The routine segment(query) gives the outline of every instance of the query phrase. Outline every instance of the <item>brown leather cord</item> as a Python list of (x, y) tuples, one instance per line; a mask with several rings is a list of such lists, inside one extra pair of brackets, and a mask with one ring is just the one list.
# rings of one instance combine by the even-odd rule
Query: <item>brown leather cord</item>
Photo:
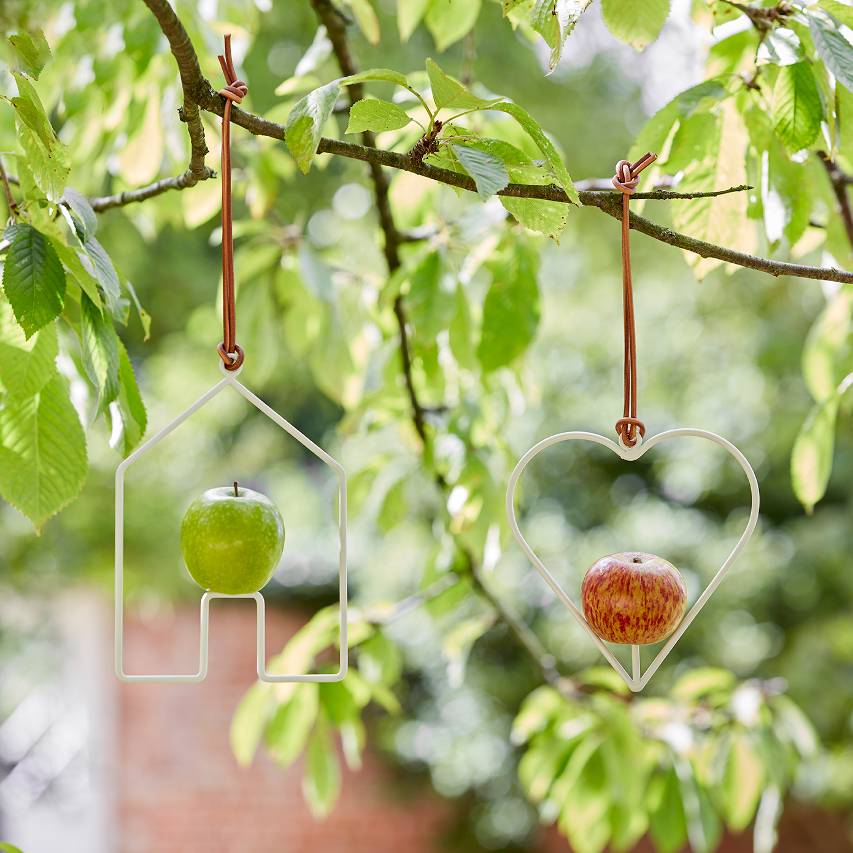
[(629, 202), (637, 187), (640, 172), (657, 159), (657, 155), (649, 152), (633, 164), (624, 159), (617, 163), (612, 181), (613, 185), (622, 192), (622, 241), (624, 357), (623, 394), (623, 417), (616, 422), (615, 428), (625, 446), (632, 447), (645, 435), (645, 424), (638, 418), (637, 401), (637, 369), (636, 338), (630, 248), (630, 219)]
[(218, 93), (225, 98), (222, 123), (221, 170), (222, 196), (222, 268), (223, 340), (217, 348), (226, 370), (233, 371), (238, 369), (244, 361), (244, 352), (236, 342), (236, 321), (233, 240), (230, 123), (232, 103), (240, 104), (248, 92), (247, 84), (237, 78), (231, 54), (231, 37), (229, 33), (225, 37), (224, 56), (219, 54), (218, 59), (227, 83)]

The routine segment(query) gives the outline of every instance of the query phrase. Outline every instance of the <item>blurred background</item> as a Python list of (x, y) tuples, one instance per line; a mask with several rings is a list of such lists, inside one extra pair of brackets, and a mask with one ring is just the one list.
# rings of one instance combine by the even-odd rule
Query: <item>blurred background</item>
[[(561, 850), (569, 844), (531, 804), (518, 778), (519, 742), (511, 738), (513, 719), (540, 679), (511, 636), (468, 589), (405, 611), (382, 631), (401, 653), (397, 714), (372, 703), (362, 713), (367, 742), (359, 769), (344, 768), (339, 800), (322, 820), (311, 815), (300, 790), (305, 758), (280, 762), (263, 749), (249, 766), (237, 762), (228, 736), (234, 712), (254, 678), (254, 610), (249, 601), (213, 604), (210, 677), (202, 685), (120, 685), (112, 673), (113, 477), (119, 457), (102, 422), (93, 420), (91, 390), (79, 375), (69, 330), (59, 364), (88, 428), (89, 475), (83, 493), (38, 535), (14, 508), (0, 507), (0, 838), (28, 852)], [(788, 696), (803, 712), (801, 753), (778, 830), (781, 851), (853, 850), (853, 589), (850, 487), (853, 459), (849, 414), (842, 416), (828, 492), (807, 517), (790, 485), (790, 450), (811, 402), (800, 369), (805, 336), (834, 290), (818, 282), (718, 269), (699, 284), (679, 251), (637, 234), (633, 240), (642, 417), (652, 433), (680, 425), (707, 428), (737, 443), (759, 475), (763, 500), (760, 526), (743, 556), (654, 680), (649, 695), (663, 697), (684, 674), (711, 666)], [(300, 175), (282, 143), (234, 131), (239, 340), (248, 354), (241, 380), (346, 466), (350, 480), (350, 588), (358, 613), (388, 607), (428, 587), (452, 561), (431, 473), (422, 466), (397, 379), (397, 355), (371, 188), (363, 163), (322, 157), (308, 176)], [(571, 211), (558, 243), (536, 238), (541, 321), (521, 366), (471, 379), (458, 370), (419, 371), (426, 406), (437, 406), (435, 454), (455, 473), (447, 504), (450, 520), (476, 546), (489, 590), (533, 629), (565, 674), (599, 665), (598, 652), (531, 569), (502, 526), (503, 487), (514, 460), (541, 437), (565, 429), (590, 429), (609, 435), (621, 407), (620, 237), (617, 222), (590, 208)], [(192, 669), (197, 648), (198, 592), (180, 565), (176, 542), (182, 510), (201, 489), (238, 479), (271, 495), (283, 510), (288, 538), (282, 563), (266, 591), (270, 656), (319, 610), (336, 604), (336, 493), (328, 470), (233, 395), (207, 407), (129, 472), (126, 518), (128, 667), (136, 672)], [(686, 439), (629, 468), (600, 448), (559, 447), (529, 468), (521, 500), (524, 533), (561, 581), (572, 590), (598, 556), (624, 549), (653, 549), (680, 567), (695, 599), (739, 536), (748, 512), (748, 484), (720, 449)], [(184, 169), (187, 149), (173, 59), (147, 8), (129, 0), (69, 3), (12, 0), (7, 20), (34, 19), (55, 51), (38, 88), (72, 157), (69, 185), (92, 197)], [(545, 77), (548, 48), (508, 26), (497, 3), (484, 3), (475, 30), (440, 56), (445, 70), (517, 100), (554, 136), (574, 177), (608, 177), (652, 112), (705, 75), (709, 30), (690, 21), (691, 3), (676, 2), (659, 39), (640, 55), (608, 34), (595, 7), (583, 16), (556, 71)], [(152, 317), (149, 338), (134, 319), (123, 334), (148, 411), (150, 436), (218, 379), (219, 183), (211, 182), (100, 215), (97, 235)], [(250, 86), (249, 109), (282, 122), (296, 96), (276, 93), (316, 38), (317, 22), (309, 3), (178, 3), (210, 80), (219, 85), (215, 58), (223, 31), (234, 32), (236, 63)], [(463, 282), (476, 315), (490, 282), (471, 255), (497, 253), (505, 213), (495, 198), (484, 203), (411, 174), (390, 174), (392, 203), (401, 228), (434, 231), (450, 279)], [(353, 27), (352, 41), (361, 65), (419, 71), (437, 48), (423, 26), (400, 43), (394, 2), (376, 2), (382, 39), (373, 46)], [(726, 832), (711, 849), (753, 850), (752, 834)], [(218, 168), (218, 126), (205, 115), (210, 165)], [(643, 214), (667, 224), (669, 202), (648, 202)], [(333, 57), (311, 70), (320, 84), (338, 75)], [(3, 148), (12, 146), (13, 119), (0, 112)], [(638, 850), (667, 849), (644, 837)]]

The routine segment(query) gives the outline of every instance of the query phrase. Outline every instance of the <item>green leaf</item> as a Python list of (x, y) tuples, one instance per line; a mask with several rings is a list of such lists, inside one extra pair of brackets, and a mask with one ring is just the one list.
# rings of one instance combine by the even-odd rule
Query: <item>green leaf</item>
[(790, 152), (795, 152), (808, 147), (817, 137), (823, 116), (823, 106), (814, 75), (808, 62), (799, 62), (779, 69), (772, 96), (772, 107), (776, 133)]
[[(322, 134), (322, 129), (332, 112), (339, 96), (341, 82), (334, 81), (313, 91), (298, 101), (289, 115), (285, 129), (285, 142), (302, 172), (307, 174)], [(350, 78), (349, 83), (356, 82)]]
[(382, 68), (372, 68), (340, 79), (338, 82), (341, 86), (347, 86), (365, 82), (390, 82), (405, 88), (410, 88), (409, 81), (405, 75), (392, 69)]
[(695, 702), (708, 695), (722, 692), (730, 693), (737, 683), (734, 674), (727, 670), (713, 667), (699, 667), (686, 673), (678, 680), (672, 690), (673, 697), (683, 701)]
[(71, 402), (65, 379), (57, 374), (45, 384), (37, 394), (24, 400), (14, 401), (0, 409), (0, 495), (30, 519), (38, 532), (46, 520), (72, 501), (79, 493), (85, 480), (87, 469), (86, 441), (78, 415)]
[(375, 45), (379, 43), (381, 35), (379, 21), (375, 12), (369, 0), (345, 0), (352, 11), (353, 15), (360, 30), (370, 44)]
[(378, 684), (389, 686), (396, 684), (401, 677), (403, 664), (401, 652), (397, 645), (383, 633), (378, 632), (359, 646), (358, 657), (359, 671), (368, 684)]
[(356, 102), (351, 108), (346, 133), (357, 133), (367, 130), (379, 132), (395, 130), (406, 126), (411, 120), (405, 110), (393, 103), (378, 99), (368, 98)]
[[(551, 49), (549, 60), (549, 74), (555, 69), (560, 60), (565, 42), (574, 29), (583, 12), (591, 5), (591, 0), (535, 0), (529, 16), (529, 24), (543, 39)], [(505, 1), (504, 8), (505, 16), (511, 10)]]
[(425, 23), (432, 36), (439, 51), (442, 51), (462, 38), (471, 30), (478, 17), (481, 6), (481, 0), (430, 0), (425, 16)]
[(111, 320), (104, 317), (102, 313), (84, 293), (81, 298), (81, 329), (80, 333), (84, 368), (90, 380), (98, 391), (97, 410), (101, 413), (119, 394), (119, 342)]
[(135, 288), (128, 279), (125, 284), (143, 331), (143, 340), (148, 341), (150, 337), (150, 332), (152, 319), (149, 313), (145, 310), (140, 301)]
[(448, 680), (452, 688), (460, 688), (463, 682), (465, 670), (468, 657), (475, 643), (491, 628), (495, 621), (495, 613), (484, 613), (461, 621), (445, 634), (442, 644), (442, 651), (448, 666)]
[(853, 45), (844, 34), (840, 31), (834, 18), (819, 10), (810, 10), (807, 14), (809, 28), (816, 50), (827, 67), (842, 85), (853, 92)]
[(447, 107), (459, 109), (473, 109), (490, 106), (500, 99), (485, 100), (473, 95), (459, 80), (445, 73), (433, 59), (427, 58), (426, 67), (433, 99), (437, 110)]
[(853, 342), (850, 335), (853, 330), (853, 291), (848, 288), (838, 291), (829, 301), (810, 329), (803, 348), (802, 359), (802, 368), (807, 387), (815, 402), (819, 403), (834, 395), (845, 376), (853, 370)]
[(24, 853), (21, 849), (9, 843), (5, 842), (0, 842), (0, 853)]
[(93, 209), (87, 197), (71, 188), (66, 188), (63, 193), (62, 203), (71, 210), (74, 219), (79, 223), (81, 233), (77, 232), (82, 243), (90, 236), (94, 235), (97, 229), (97, 215)]
[(534, 118), (523, 108), (513, 103), (502, 103), (493, 105), (492, 109), (504, 112), (512, 116), (534, 141), (541, 152), (547, 165), (556, 178), (560, 186), (564, 189), (572, 203), (580, 205), (579, 197), (569, 174), (558, 152)]
[(11, 397), (24, 398), (36, 395), (56, 373), (55, 359), (58, 354), (57, 331), (54, 323), (43, 328), (28, 340), (14, 318), (13, 312), (7, 302), (0, 300), (0, 382)]
[(746, 828), (753, 819), (765, 782), (764, 766), (749, 736), (745, 731), (735, 730), (732, 734), (726, 757), (721, 784), (726, 821), (730, 829), (738, 833)]
[[(748, 141), (743, 121), (735, 106), (734, 101), (729, 99), (720, 103), (719, 114), (698, 113), (680, 126), (676, 142), (689, 133), (690, 139), (684, 142), (685, 149), (678, 153), (687, 161), (679, 188), (686, 192), (711, 190), (746, 184), (745, 157)], [(677, 230), (718, 245), (723, 245), (747, 252), (753, 251), (757, 237), (754, 228), (746, 223), (748, 197), (741, 192), (681, 201), (672, 211), (673, 221)], [(688, 255), (687, 259), (700, 279), (721, 263), (717, 260)], [(670, 158), (670, 169), (674, 167)]]
[(267, 684), (259, 682), (252, 685), (243, 696), (232, 718), (229, 737), (232, 751), (239, 765), (248, 767), (252, 762), (270, 716), (275, 706), (275, 696)]
[[(138, 388), (132, 365), (122, 342), (118, 339), (118, 349), (119, 365), (118, 370), (119, 390), (117, 402), (118, 416), (121, 421), (121, 451), (124, 456), (130, 453), (138, 444), (144, 435), (147, 425), (147, 413)], [(113, 422), (113, 431), (116, 432), (116, 426)], [(111, 406), (110, 412), (111, 418), (113, 410)]]
[(791, 474), (794, 493), (809, 515), (812, 511), (815, 505), (823, 496), (827, 487), (832, 468), (835, 424), (839, 405), (839, 397), (835, 395), (816, 405), (812, 408), (794, 442), (791, 459)]
[(439, 332), (447, 328), (451, 321), (455, 310), (454, 291), (448, 288), (449, 282), (445, 280), (443, 259), (439, 251), (431, 251), (423, 257), (408, 277), (407, 305), (409, 318), (414, 328), (416, 339), (424, 343), (433, 341)]
[(670, 8), (670, 0), (645, 0), (641, 4), (634, 0), (602, 0), (601, 4), (604, 21), (610, 31), (615, 37), (628, 44), (639, 52), (657, 38), (669, 14)]
[(57, 317), (63, 308), (66, 285), (65, 272), (54, 248), (44, 235), (28, 224), (21, 224), (16, 228), (13, 241), (7, 252), (3, 274), (3, 287), (17, 319), (28, 338)]
[(480, 150), (460, 145), (452, 145), (451, 147), (468, 174), (474, 179), (480, 198), (487, 199), (509, 184), (509, 175), (502, 161), (493, 155)]
[(791, 65), (804, 60), (804, 50), (800, 39), (796, 32), (786, 27), (777, 27), (769, 31), (761, 42), (757, 54), (757, 65), (769, 63), (780, 66)]
[(15, 109), (19, 120), (34, 133), (41, 144), (46, 151), (52, 151), (61, 145), (52, 127), (40, 98), (34, 86), (27, 76), (19, 72), (12, 72), (18, 88), (18, 96), (10, 98), (10, 102)]
[(682, 849), (687, 836), (686, 821), (678, 778), (674, 770), (670, 769), (664, 776), (656, 777), (653, 781), (657, 789), (650, 794), (653, 798), (649, 811), (649, 832), (659, 853), (675, 853)]
[(538, 256), (532, 246), (517, 244), (504, 262), (494, 266), (492, 282), (484, 302), (481, 337), (477, 349), (477, 357), (483, 369), (488, 372), (509, 364), (529, 346), (535, 336), (540, 319), (539, 294), (536, 277), (538, 270)]
[(91, 265), (91, 271), (94, 275), (104, 295), (106, 303), (114, 318), (124, 323), (124, 314), (121, 299), (121, 288), (119, 278), (111, 259), (105, 249), (94, 236), (90, 236), (83, 244), (83, 249)]
[(44, 34), (39, 28), (31, 32), (20, 32), (9, 36), (8, 40), (14, 51), (24, 71), (32, 77), (37, 80), (45, 65), (51, 56), (50, 48)]
[(341, 781), (340, 768), (328, 726), (319, 719), (308, 745), (303, 783), (303, 793), (310, 810), (315, 817), (320, 818), (326, 816), (331, 810), (339, 794)]
[(401, 41), (405, 42), (409, 39), (416, 28), (423, 18), (430, 1), (431, 0), (397, 0), (397, 21), (399, 34)]
[(93, 303), (101, 309), (103, 308), (98, 281), (95, 275), (94, 266), (89, 257), (82, 248), (75, 248), (55, 238), (51, 238), (51, 244), (62, 262), (64, 268), (72, 283), (76, 283), (80, 290), (86, 294)]
[(830, 15), (846, 27), (853, 29), (853, 5), (839, 0), (819, 0), (818, 5)]
[(272, 758), (282, 767), (289, 766), (299, 755), (303, 749), (316, 720), (319, 707), (319, 685), (315, 683), (304, 683), (296, 686), (288, 700), (279, 706), (270, 720), (265, 733), (265, 741)]

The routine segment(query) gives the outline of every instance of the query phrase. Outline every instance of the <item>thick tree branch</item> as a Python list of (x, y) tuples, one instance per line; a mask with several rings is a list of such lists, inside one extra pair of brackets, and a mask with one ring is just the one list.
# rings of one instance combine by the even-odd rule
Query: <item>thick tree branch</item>
[(202, 74), (197, 55), (187, 32), (168, 0), (143, 0), (156, 18), (162, 31), (167, 39), (178, 67), (184, 96), (183, 105), (179, 110), (179, 117), (187, 126), (191, 149), (191, 153), (188, 173), (197, 180), (202, 180), (211, 176), (211, 170), (205, 165), (204, 158), (208, 152), (199, 107), (204, 100), (219, 96), (214, 93), (209, 83)]
[[(408, 320), (402, 295), (397, 294), (393, 306), (398, 329), (403, 377), (412, 414), (412, 422), (424, 448), (428, 445), (425, 410), (420, 401), (414, 383), (411, 348), (408, 329)], [(394, 220), (390, 204), (388, 179), (380, 164), (372, 161), (369, 165), (380, 224), (384, 237), (384, 252), (389, 273), (393, 273), (400, 268), (399, 246), (403, 240)], [(325, 27), (342, 74), (348, 76), (357, 74), (358, 68), (349, 46), (346, 30), (346, 22), (329, 0), (310, 0), (321, 25)], [(347, 88), (349, 100), (352, 105), (364, 97), (363, 85), (357, 84)], [(375, 135), (370, 131), (364, 131), (361, 135), (363, 144), (368, 147), (375, 147)]]
[(171, 190), (182, 190), (195, 186), (199, 181), (216, 177), (216, 173), (208, 168), (204, 176), (197, 177), (189, 170), (177, 176), (162, 179), (145, 186), (110, 195), (91, 198), (90, 203), (95, 212), (102, 212), (113, 208), (144, 201), (157, 196)]
[[(633, 213), (630, 227), (657, 240), (693, 253), (776, 276), (787, 275), (853, 284), (853, 273), (844, 270), (801, 265), (768, 259), (739, 252), (702, 241), (661, 226)], [(197, 57), (185, 29), (167, 0), (144, 0), (155, 15), (168, 40), (179, 69), (185, 101), (221, 116), (224, 108), (224, 99), (215, 92), (202, 74)], [(361, 145), (323, 138), (317, 151), (361, 160), (370, 164), (372, 176), (383, 173), (377, 167), (386, 166), (412, 172), (446, 184), (473, 191), (473, 180), (467, 176), (414, 161), (405, 154), (377, 149), (371, 145)], [(311, 0), (315, 7), (327, 8), (322, 17), (340, 62), (342, 56), (347, 68), (355, 68), (346, 40), (344, 23), (327, 0)], [(232, 122), (254, 134), (279, 139), (284, 139), (284, 126), (234, 107), (232, 111)], [(568, 203), (568, 198), (560, 188), (553, 186), (510, 184), (498, 194), (521, 198), (535, 198)], [(621, 209), (615, 194), (581, 191), (581, 204), (597, 207), (617, 219), (621, 219)], [(393, 255), (400, 241), (389, 238), (384, 226), (386, 259)], [(650, 193), (638, 197), (666, 198), (685, 197)], [(384, 183), (387, 200), (387, 179), (383, 174), (380, 180)], [(376, 197), (381, 219), (383, 214), (379, 196)], [(349, 87), (354, 98), (359, 87)], [(181, 117), (191, 125), (185, 110)], [(411, 398), (412, 387), (407, 380), (407, 389)], [(342, 65), (343, 74), (353, 73)], [(425, 423), (420, 409), (420, 424)]]

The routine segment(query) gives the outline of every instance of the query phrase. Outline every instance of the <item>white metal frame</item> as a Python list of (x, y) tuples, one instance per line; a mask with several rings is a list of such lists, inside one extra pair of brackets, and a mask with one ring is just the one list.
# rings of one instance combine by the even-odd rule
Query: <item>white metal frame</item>
[[(208, 669), (208, 646), (209, 604), (212, 599), (255, 599), (257, 611), (256, 641), (258, 678), (266, 682), (338, 682), (345, 677), (348, 667), (347, 612), (347, 517), (346, 474), (341, 464), (291, 424), (236, 379), (241, 369), (229, 373), (221, 366), (224, 377), (187, 409), (122, 461), (116, 470), (115, 515), (115, 670), (119, 679), (126, 682), (199, 682), (205, 679)], [(124, 483), (126, 470), (195, 413), (229, 386), (235, 390), (252, 405), (316, 456), (334, 471), (338, 481), (339, 565), (339, 593), (340, 613), (339, 634), (340, 654), (338, 671), (333, 673), (273, 674), (266, 671), (265, 626), (265, 603), (261, 592), (238, 595), (204, 592), (200, 604), (199, 668), (194, 674), (131, 674), (124, 671)]]
[[(714, 433), (702, 429), (678, 428), (659, 433), (631, 447), (625, 446), (620, 439), (618, 443), (599, 434), (579, 431), (559, 433), (543, 439), (521, 457), (510, 476), (506, 497), (506, 509), (511, 531), (535, 568), (555, 594), (589, 635), (603, 655), (632, 691), (639, 692), (644, 688), (721, 582), (751, 537), (759, 516), (760, 496), (756, 475), (744, 455), (729, 441)], [(606, 447), (625, 461), (635, 461), (658, 444), (681, 437), (695, 437), (707, 440), (724, 448), (738, 463), (749, 481), (751, 497), (751, 509), (744, 531), (715, 575), (646, 669), (641, 673), (640, 646), (631, 645), (632, 671), (630, 675), (608, 647), (591, 629), (582, 612), (533, 550), (519, 529), (515, 507), (515, 496), (518, 482), (527, 465), (543, 451), (557, 444), (568, 441), (586, 441)]]

